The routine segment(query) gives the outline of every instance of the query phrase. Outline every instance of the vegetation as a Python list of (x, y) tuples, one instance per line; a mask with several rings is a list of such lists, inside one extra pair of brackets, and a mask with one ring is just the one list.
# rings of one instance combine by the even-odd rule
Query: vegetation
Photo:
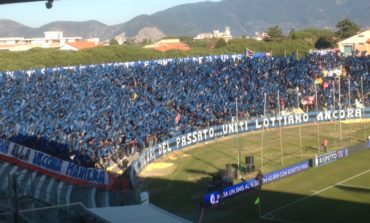
[(215, 47), (216, 48), (221, 48), (226, 46), (227, 44), (225, 40), (224, 39), (220, 39), (216, 42)]
[[(194, 40), (190, 36), (170, 37), (179, 39), (190, 46), (191, 50), (185, 52), (181, 51), (158, 52), (152, 49), (143, 49), (143, 44), (138, 44), (128, 41), (123, 45), (118, 45), (117, 41), (113, 39), (110, 42), (110, 46), (106, 46), (92, 49), (88, 49), (75, 52), (63, 51), (56, 49), (47, 49), (35, 48), (28, 51), (18, 52), (0, 51), (0, 71), (9, 70), (15, 70), (74, 65), (89, 64), (98, 64), (116, 62), (122, 62), (142, 60), (147, 60), (163, 58), (174, 58), (194, 56), (200, 56), (224, 54), (244, 53), (246, 49), (250, 49), (256, 52), (270, 52), (274, 55), (287, 56), (294, 52), (299, 56), (305, 55), (310, 49), (317, 48), (319, 49), (335, 47), (335, 43), (339, 40), (355, 33), (359, 30), (359, 26), (347, 18), (337, 23), (338, 32), (325, 29), (306, 29), (298, 31), (292, 29), (287, 36), (284, 36), (282, 29), (278, 26), (270, 27), (267, 31), (269, 38), (264, 41), (257, 41), (253, 39), (249, 39), (241, 38), (232, 40), (228, 42), (219, 39), (199, 40)], [(149, 44), (150, 40), (143, 40)]]
[(331, 48), (335, 47), (335, 43), (334, 43), (333, 39), (328, 36), (320, 36), (316, 42), (315, 43), (315, 48), (320, 49), (324, 49)]
[(60, 51), (57, 49), (45, 49), (37, 48), (22, 52), (16, 52), (0, 51), (0, 70), (14, 70), (38, 68), (75, 65), (88, 64), (97, 64), (115, 62), (121, 62), (141, 60), (147, 60), (163, 58), (175, 58), (193, 56), (199, 56), (223, 54), (244, 53), (246, 48), (256, 51), (263, 52), (271, 52), (275, 55), (286, 55), (298, 51), (300, 55), (306, 54), (310, 49), (314, 48), (314, 44), (303, 40), (294, 40), (284, 39), (279, 42), (267, 42), (248, 39), (235, 39), (227, 43), (220, 41), (194, 41), (190, 44), (191, 50), (186, 52), (179, 51), (159, 52), (152, 49), (143, 49), (141, 45), (108, 46), (74, 52), (64, 51)]
[(265, 38), (265, 41), (275, 41), (279, 40), (283, 38), (283, 33), (282, 29), (278, 26), (275, 26), (268, 28), (267, 32), (266, 32), (268, 36), (268, 37)]
[(152, 49), (145, 49), (140, 45), (136, 44), (114, 45), (101, 47), (73, 52), (67, 51), (61, 51), (57, 49), (49, 49), (35, 48), (28, 51), (16, 52), (0, 51), (0, 70), (4, 71), (9, 70), (20, 70), (38, 68), (61, 66), (79, 65), (84, 64), (96, 64), (116, 62), (122, 62), (142, 60), (147, 60), (165, 58), (176, 58), (192, 56), (201, 56), (223, 54), (244, 53), (246, 48), (256, 51), (265, 52), (271, 52), (275, 55), (283, 55), (298, 51), (300, 55), (304, 55), (310, 49), (314, 48), (314, 44), (303, 40), (297, 39), (292, 40), (288, 39), (284, 39), (278, 42), (269, 41), (271, 42), (258, 41), (250, 39), (238, 39), (232, 40), (227, 43), (219, 40), (205, 40), (195, 41), (188, 37), (182, 37), (185, 41), (192, 49), (186, 52), (178, 51), (158, 52)]
[(305, 55), (309, 50), (314, 48), (314, 44), (306, 41), (297, 39), (298, 40), (293, 40), (285, 38), (277, 42), (270, 41), (268, 42), (262, 41), (258, 41), (251, 39), (237, 39), (229, 41), (227, 46), (223, 49), (233, 52), (239, 49), (249, 49), (256, 52), (270, 52), (274, 55), (287, 56), (294, 52), (298, 52), (299, 56)]
[(357, 24), (351, 21), (351, 20), (347, 18), (340, 21), (336, 24), (336, 28), (339, 30), (336, 33), (337, 36), (341, 39), (345, 39), (352, 36), (356, 34), (360, 31), (360, 26)]
[(119, 44), (117, 40), (113, 38), (113, 39), (110, 40), (109, 45), (112, 46), (119, 45)]

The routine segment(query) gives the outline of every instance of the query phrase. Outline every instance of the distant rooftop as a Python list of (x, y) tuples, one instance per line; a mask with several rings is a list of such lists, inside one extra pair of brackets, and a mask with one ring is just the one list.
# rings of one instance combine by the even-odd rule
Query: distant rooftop
[(83, 49), (92, 48), (99, 46), (99, 45), (94, 42), (84, 41), (75, 41), (77, 42), (73, 42), (67, 43), (67, 44), (79, 50)]

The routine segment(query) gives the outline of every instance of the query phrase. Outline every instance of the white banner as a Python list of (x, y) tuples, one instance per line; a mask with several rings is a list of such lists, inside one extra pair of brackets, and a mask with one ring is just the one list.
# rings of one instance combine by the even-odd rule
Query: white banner
[(19, 162), (25, 163), (35, 167), (40, 168), (52, 174), (56, 174), (71, 179), (72, 182), (76, 182), (76, 181), (89, 183), (91, 184), (104, 185), (109, 186), (109, 179), (108, 174), (105, 170), (85, 167), (79, 165), (71, 162), (65, 161), (42, 152), (1, 139), (0, 142), (0, 155), (2, 155), (12, 159), (15, 159)]

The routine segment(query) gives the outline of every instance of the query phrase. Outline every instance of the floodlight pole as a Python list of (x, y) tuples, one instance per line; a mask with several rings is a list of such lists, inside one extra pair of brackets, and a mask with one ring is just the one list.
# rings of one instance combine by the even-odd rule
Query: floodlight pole
[[(298, 125), (299, 129), (299, 136), (300, 142), (301, 156), (300, 156), (302, 160), (303, 156), (303, 148), (302, 141), (301, 126), (301, 122), (299, 122), (299, 127)], [(299, 89), (297, 86), (296, 90), (297, 94), (297, 109), (299, 109), (299, 104), (300, 106), (299, 99)]]
[(318, 101), (317, 90), (317, 86), (315, 82), (315, 96), (316, 102), (315, 100), (316, 108), (316, 117), (317, 131), (317, 135), (318, 151), (320, 155), (321, 150), (320, 152), (321, 148), (320, 150), (320, 130), (318, 116)]
[[(282, 128), (280, 124), (279, 128), (280, 134), (280, 140), (281, 156), (281, 163), (283, 166), (284, 161), (283, 154), (283, 150), (282, 135)], [(281, 116), (280, 98), (279, 89), (278, 91), (278, 108), (279, 116)]]
[(264, 121), (266, 114), (266, 98), (267, 96), (265, 92), (264, 95), (264, 112), (262, 124), (262, 136), (261, 145), (262, 143), (261, 148), (261, 171), (263, 171), (263, 158), (264, 152), (263, 154), (264, 144), (264, 129), (265, 129), (264, 125)]

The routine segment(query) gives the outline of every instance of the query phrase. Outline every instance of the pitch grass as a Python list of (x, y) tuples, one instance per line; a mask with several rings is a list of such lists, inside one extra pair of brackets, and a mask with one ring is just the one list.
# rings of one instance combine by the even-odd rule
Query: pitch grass
[[(299, 139), (299, 127), (281, 128), (281, 141), (279, 128), (256, 132), (241, 134), (237, 137), (222, 138), (202, 145), (197, 148), (176, 152), (180, 154), (184, 153), (188, 155), (172, 161), (167, 159), (166, 162), (174, 162), (176, 168), (174, 172), (166, 176), (153, 178), (145, 178), (142, 189), (149, 191), (151, 202), (160, 207), (192, 221), (197, 222), (200, 214), (199, 204), (203, 195), (207, 193), (207, 187), (211, 180), (211, 175), (221, 169), (225, 169), (225, 165), (230, 162), (234, 167), (238, 167), (238, 155), (240, 150), (240, 165), (245, 167), (245, 156), (253, 155), (257, 169), (262, 169), (261, 160), (263, 164), (263, 172), (270, 172), (313, 157), (322, 151), (321, 144), (324, 138), (329, 139), (329, 151), (364, 142), (370, 131), (369, 123), (358, 123), (346, 124), (337, 122), (317, 125), (313, 124), (301, 126), (302, 148)], [(370, 152), (366, 152), (320, 168), (309, 170), (304, 173), (265, 186), (260, 195), (263, 203), (262, 214), (277, 208), (293, 200), (312, 194), (314, 190), (319, 190), (370, 168), (369, 162), (370, 158)], [(271, 222), (268, 220), (259, 218), (257, 208), (252, 204), (257, 195), (256, 190), (225, 201), (223, 205), (205, 211), (204, 222)], [(337, 199), (341, 201), (342, 195), (333, 192), (339, 196), (329, 199), (331, 205), (335, 207)], [(255, 173), (242, 175), (246, 179), (254, 177)], [(320, 217), (320, 212), (314, 212), (313, 216)], [(370, 199), (366, 204), (370, 211)], [(327, 217), (323, 222), (332, 222)], [(263, 159), (261, 159), (261, 151), (263, 147)], [(326, 204), (319, 199), (318, 204)], [(346, 205), (353, 206), (350, 201)], [(293, 208), (292, 214), (297, 212)], [(315, 217), (314, 222), (319, 222)], [(336, 189), (343, 192), (343, 189)], [(367, 184), (370, 179), (366, 179)], [(303, 220), (298, 222), (307, 222)], [(299, 212), (295, 213), (300, 216)]]

